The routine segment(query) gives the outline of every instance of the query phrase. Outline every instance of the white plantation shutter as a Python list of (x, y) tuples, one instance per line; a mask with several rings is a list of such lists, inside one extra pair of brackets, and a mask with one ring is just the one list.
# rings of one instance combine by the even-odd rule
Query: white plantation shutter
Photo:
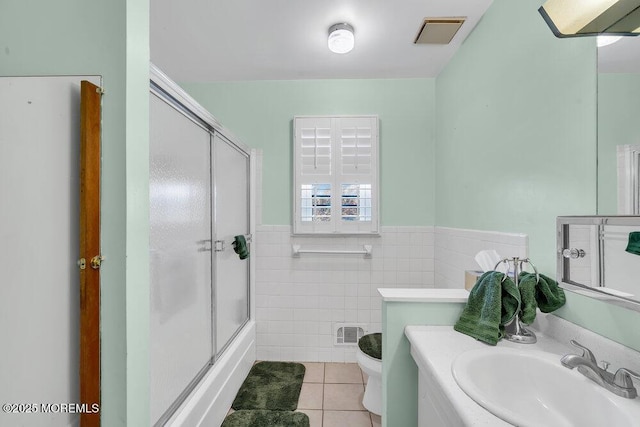
[(301, 168), (300, 173), (307, 176), (312, 175), (331, 175), (331, 163), (332, 151), (331, 142), (332, 138), (331, 131), (331, 121), (327, 118), (314, 123), (307, 123), (300, 127), (299, 141), (300, 143), (300, 154)]
[(304, 117), (294, 118), (294, 234), (325, 234), (330, 233), (369, 234), (378, 232), (378, 120), (376, 116)]
[(338, 128), (340, 145), (341, 171), (343, 175), (370, 175), (372, 168), (372, 140), (373, 130), (370, 121), (356, 118), (350, 118), (348, 119), (338, 119), (339, 126)]

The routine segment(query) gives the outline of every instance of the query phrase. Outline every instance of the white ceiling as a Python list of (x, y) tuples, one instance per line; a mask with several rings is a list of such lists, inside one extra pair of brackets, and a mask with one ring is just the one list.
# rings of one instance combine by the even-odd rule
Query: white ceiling
[[(408, 78), (437, 76), (493, 0), (362, 0), (152, 0), (151, 5), (151, 61), (176, 81), (211, 81), (332, 78)], [(425, 17), (453, 17), (466, 16), (467, 20), (449, 45), (414, 45), (413, 41)], [(330, 25), (345, 21), (355, 28), (356, 47), (351, 53), (341, 55), (330, 52), (327, 47), (327, 32)]]
[[(188, 82), (333, 78), (401, 78), (434, 77), (441, 71), (490, 5), (492, 0), (234, 0), (151, 0), (151, 60), (174, 80)], [(640, 72), (640, 37), (630, 37), (599, 50), (599, 68), (601, 72)], [(453, 17), (464, 16), (468, 18), (450, 45), (414, 45), (413, 41), (425, 17)], [(339, 22), (348, 22), (355, 28), (356, 46), (352, 52), (342, 55), (331, 53), (326, 45), (328, 27)]]

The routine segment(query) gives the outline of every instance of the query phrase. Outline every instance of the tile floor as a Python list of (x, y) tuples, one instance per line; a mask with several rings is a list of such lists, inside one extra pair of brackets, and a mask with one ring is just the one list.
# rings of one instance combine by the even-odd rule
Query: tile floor
[(355, 363), (312, 363), (304, 362), (306, 369), (305, 375), (298, 404), (298, 411), (306, 413), (310, 420), (310, 427), (376, 427), (381, 426), (381, 417), (370, 413), (361, 404), (366, 382), (366, 376)]
[(311, 427), (381, 427), (381, 417), (370, 413), (361, 404), (367, 377), (356, 363), (322, 363), (302, 362), (306, 369), (297, 410), (308, 415)]

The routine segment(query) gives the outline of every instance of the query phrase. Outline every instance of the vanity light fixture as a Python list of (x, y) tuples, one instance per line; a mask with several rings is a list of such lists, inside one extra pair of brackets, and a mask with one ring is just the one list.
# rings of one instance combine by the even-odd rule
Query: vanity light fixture
[(328, 47), (332, 52), (340, 54), (348, 53), (353, 49), (355, 41), (353, 27), (347, 23), (338, 23), (330, 26), (328, 33)]
[(640, 0), (547, 0), (538, 10), (554, 34), (559, 38), (607, 34), (625, 36), (636, 36), (640, 34)]

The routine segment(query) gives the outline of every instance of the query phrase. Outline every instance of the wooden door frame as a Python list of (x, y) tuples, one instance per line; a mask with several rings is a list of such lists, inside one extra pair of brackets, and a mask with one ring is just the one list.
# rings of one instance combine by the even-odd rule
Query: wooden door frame
[(101, 88), (83, 79), (81, 83), (80, 170), (80, 305), (80, 403), (87, 405), (80, 415), (81, 427), (100, 426), (101, 383), (100, 372), (100, 266), (102, 259), (100, 252), (100, 175), (101, 153)]

